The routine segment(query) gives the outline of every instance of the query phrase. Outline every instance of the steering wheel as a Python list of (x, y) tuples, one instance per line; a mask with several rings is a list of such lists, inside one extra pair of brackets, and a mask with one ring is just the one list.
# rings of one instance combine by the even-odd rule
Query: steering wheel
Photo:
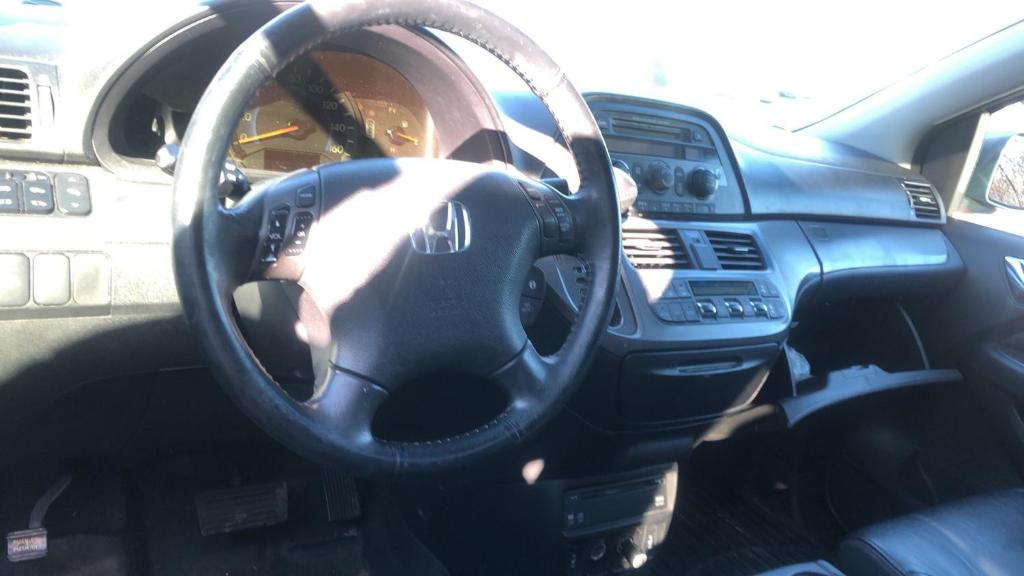
[[(241, 44), (223, 65), (197, 105), (180, 150), (174, 182), (174, 262), (177, 287), (185, 315), (218, 380), (246, 414), (278, 441), (309, 458), (361, 475), (432, 472), (460, 466), (520, 441), (564, 406), (585, 371), (610, 318), (618, 269), (620, 221), (608, 151), (585, 101), (550, 58), (524, 34), (494, 14), (461, 0), (379, 0), (359, 2), (332, 1), (304, 3), (280, 14)], [(236, 205), (228, 207), (218, 198), (218, 184), (234, 126), (251, 97), (289, 62), (343, 31), (382, 25), (425, 27), (456, 34), (486, 49), (516, 72), (551, 112), (578, 166), (580, 189), (569, 196), (509, 169), (443, 159), (370, 159), (328, 164), (288, 174), (256, 187)], [(301, 319), (312, 349), (324, 359), (317, 371), (313, 395), (305, 402), (291, 398), (267, 373), (246, 344), (233, 317), (232, 292), (243, 283), (264, 278), (297, 283), (304, 291)], [(422, 442), (395, 442), (374, 435), (373, 417), (391, 393), (425, 375), (454, 372), (487, 380), (499, 386), (509, 400), (504, 411), (488, 423), (452, 437)], [(565, 253), (581, 257), (589, 267), (590, 293), (563, 347), (553, 356), (541, 356), (528, 340), (519, 318), (519, 296), (531, 265), (541, 256)]]

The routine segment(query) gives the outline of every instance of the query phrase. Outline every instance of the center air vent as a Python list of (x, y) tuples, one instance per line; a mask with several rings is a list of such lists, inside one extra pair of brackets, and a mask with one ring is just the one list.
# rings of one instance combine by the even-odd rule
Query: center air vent
[(922, 182), (908, 181), (904, 181), (903, 186), (916, 217), (924, 219), (941, 219), (941, 208), (934, 189), (929, 184)]
[(753, 236), (747, 234), (717, 231), (705, 231), (706, 236), (723, 270), (764, 270), (766, 266), (763, 255)]
[(32, 133), (32, 118), (31, 85), (28, 74), (24, 71), (16, 68), (6, 67), (0, 67), (0, 139), (15, 140), (24, 140), (30, 138)]
[(636, 269), (690, 269), (692, 265), (686, 249), (678, 232), (673, 230), (624, 230), (622, 234), (623, 249), (627, 258)]

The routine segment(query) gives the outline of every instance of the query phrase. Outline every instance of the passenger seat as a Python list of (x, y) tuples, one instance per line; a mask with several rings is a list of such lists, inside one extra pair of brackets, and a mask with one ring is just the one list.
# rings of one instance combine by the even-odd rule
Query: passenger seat
[(848, 576), (980, 576), (999, 576), (1024, 573), (1024, 488), (976, 497), (926, 510), (864, 529), (848, 537), (840, 546), (837, 565)]

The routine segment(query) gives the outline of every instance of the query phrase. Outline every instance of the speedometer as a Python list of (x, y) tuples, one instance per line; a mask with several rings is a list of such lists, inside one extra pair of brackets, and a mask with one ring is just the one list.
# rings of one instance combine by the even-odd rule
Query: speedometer
[(363, 144), (362, 125), (348, 95), (335, 86), (313, 61), (307, 58), (294, 62), (274, 81), (262, 88), (243, 114), (235, 130), (235, 137), (231, 146), (231, 156), (240, 167), (252, 169), (274, 171), (290, 171), (327, 162), (348, 160), (361, 155)]
[(261, 88), (247, 107), (236, 125), (229, 155), (243, 170), (279, 172), (288, 172), (325, 163), (384, 156), (436, 157), (438, 153), (437, 137), (432, 118), (412, 84), (395, 69), (380, 61), (362, 54), (327, 50), (312, 52), (290, 64), (270, 82)]

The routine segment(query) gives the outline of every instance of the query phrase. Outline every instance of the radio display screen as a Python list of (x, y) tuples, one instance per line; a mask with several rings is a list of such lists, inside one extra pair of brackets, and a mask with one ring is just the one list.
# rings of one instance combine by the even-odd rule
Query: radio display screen
[(708, 296), (758, 296), (757, 288), (753, 282), (735, 281), (689, 281), (692, 294), (697, 297)]
[(643, 155), (647, 156), (671, 158), (683, 158), (681, 146), (675, 144), (610, 136), (605, 138), (607, 146), (610, 152)]

